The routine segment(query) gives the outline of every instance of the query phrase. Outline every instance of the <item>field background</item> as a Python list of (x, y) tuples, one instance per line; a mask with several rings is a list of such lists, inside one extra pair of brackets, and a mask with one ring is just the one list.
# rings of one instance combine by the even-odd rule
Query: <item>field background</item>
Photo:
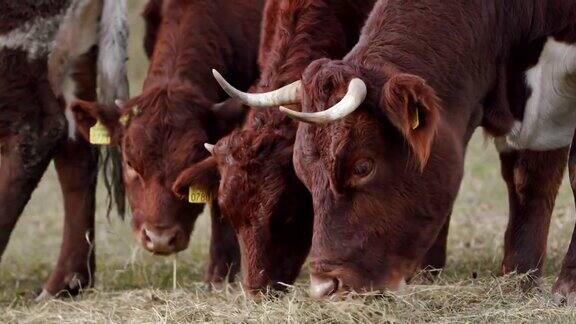
[[(403, 322), (478, 322), (511, 321), (515, 322), (576, 321), (576, 311), (570, 308), (554, 306), (549, 291), (558, 272), (574, 226), (575, 213), (570, 190), (565, 180), (556, 204), (549, 238), (548, 255), (541, 291), (525, 294), (517, 289), (517, 277), (502, 278), (497, 276), (502, 255), (503, 235), (507, 220), (507, 204), (505, 185), (501, 179), (497, 155), (492, 145), (479, 132), (474, 138), (468, 152), (466, 175), (452, 218), (447, 267), (436, 284), (411, 286), (399, 295), (361, 296), (344, 301), (313, 301), (307, 297), (307, 269), (291, 292), (280, 298), (264, 298), (257, 300), (250, 298), (236, 285), (221, 292), (206, 292), (200, 282), (209, 244), (209, 219), (203, 216), (197, 223), (190, 248), (180, 254), (178, 266), (178, 290), (172, 291), (172, 266), (170, 260), (149, 255), (138, 247), (130, 231), (129, 220), (124, 222), (115, 217), (106, 220), (104, 193), (100, 187), (97, 221), (97, 266), (96, 287), (81, 297), (36, 304), (27, 300), (27, 294), (42, 285), (56, 262), (61, 240), (62, 216), (61, 195), (53, 168), (46, 174), (20, 221), (0, 265), (0, 322), (131, 322), (136, 323), (159, 322), (285, 322), (356, 322), (379, 321)], [(130, 0), (131, 37), (129, 66), (132, 95), (140, 91), (147, 65), (141, 45), (143, 26), (139, 14), (145, 0)]]

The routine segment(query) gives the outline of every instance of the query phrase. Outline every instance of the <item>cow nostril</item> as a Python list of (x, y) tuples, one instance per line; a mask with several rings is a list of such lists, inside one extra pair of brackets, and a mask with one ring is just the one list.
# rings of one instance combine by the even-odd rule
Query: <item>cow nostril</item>
[(174, 248), (177, 244), (178, 237), (178, 233), (175, 233), (169, 241), (168, 244), (169, 247)]
[(326, 277), (328, 276), (311, 275), (310, 293), (311, 297), (316, 299), (320, 299), (328, 297), (334, 294), (338, 291), (339, 287), (339, 280), (336, 278)]
[(148, 234), (148, 230), (146, 229), (145, 228), (142, 232), (142, 238), (145, 244), (146, 243), (150, 243), (151, 241), (151, 240)]

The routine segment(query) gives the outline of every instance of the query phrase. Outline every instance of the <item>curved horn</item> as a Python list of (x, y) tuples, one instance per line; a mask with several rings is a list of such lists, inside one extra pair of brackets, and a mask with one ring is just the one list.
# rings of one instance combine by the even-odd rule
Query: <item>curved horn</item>
[(261, 108), (292, 104), (296, 104), (300, 102), (301, 84), (300, 80), (292, 83), (274, 91), (263, 93), (252, 94), (243, 92), (235, 88), (223, 78), (219, 71), (213, 70), (213, 74), (216, 80), (228, 95), (241, 101), (247, 105), (254, 107), (261, 107)]
[(205, 143), (204, 146), (207, 151), (212, 155), (214, 154), (214, 146), (213, 144)]
[(292, 118), (304, 122), (318, 124), (324, 124), (336, 121), (349, 115), (359, 108), (365, 99), (367, 94), (367, 88), (365, 82), (358, 78), (354, 78), (349, 84), (347, 94), (342, 99), (342, 100), (332, 107), (323, 111), (312, 113), (297, 112), (280, 106), (280, 111)]

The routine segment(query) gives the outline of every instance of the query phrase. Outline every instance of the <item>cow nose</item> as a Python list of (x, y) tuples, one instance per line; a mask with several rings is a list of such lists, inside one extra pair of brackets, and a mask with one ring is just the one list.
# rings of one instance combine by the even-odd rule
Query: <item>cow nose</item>
[(312, 298), (318, 299), (322, 299), (330, 296), (337, 292), (339, 287), (339, 283), (338, 279), (325, 276), (321, 275), (311, 274), (310, 277), (311, 281), (310, 288), (310, 294)]
[(148, 226), (143, 226), (142, 231), (142, 237), (143, 243), (146, 249), (155, 254), (168, 255), (173, 253), (178, 252), (178, 247), (179, 237), (182, 236), (182, 231), (177, 227), (167, 228), (163, 228)]

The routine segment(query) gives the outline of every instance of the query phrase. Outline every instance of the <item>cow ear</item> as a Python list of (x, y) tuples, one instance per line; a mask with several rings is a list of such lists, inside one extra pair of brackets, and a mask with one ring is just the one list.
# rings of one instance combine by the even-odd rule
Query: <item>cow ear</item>
[(206, 195), (210, 197), (215, 197), (217, 196), (220, 177), (218, 170), (216, 161), (213, 156), (209, 156), (209, 157), (200, 162), (199, 162), (184, 170), (177, 178), (172, 188), (172, 190), (176, 196), (183, 200), (188, 198), (190, 187), (201, 191)]
[(123, 128), (120, 122), (121, 113), (119, 107), (112, 107), (82, 100), (77, 100), (71, 104), (71, 109), (78, 127), (77, 128), (81, 135), (86, 141), (90, 141), (90, 130), (96, 123), (98, 120), (107, 130), (111, 138), (110, 145), (118, 145), (122, 136)]
[(439, 120), (440, 106), (440, 101), (431, 87), (426, 84), (425, 80), (417, 76), (408, 74), (397, 74), (390, 79), (384, 86), (382, 93), (381, 105), (392, 124), (399, 129), (409, 144), (417, 158), (421, 171), (426, 166), (430, 153), (431, 146), (437, 130)]

